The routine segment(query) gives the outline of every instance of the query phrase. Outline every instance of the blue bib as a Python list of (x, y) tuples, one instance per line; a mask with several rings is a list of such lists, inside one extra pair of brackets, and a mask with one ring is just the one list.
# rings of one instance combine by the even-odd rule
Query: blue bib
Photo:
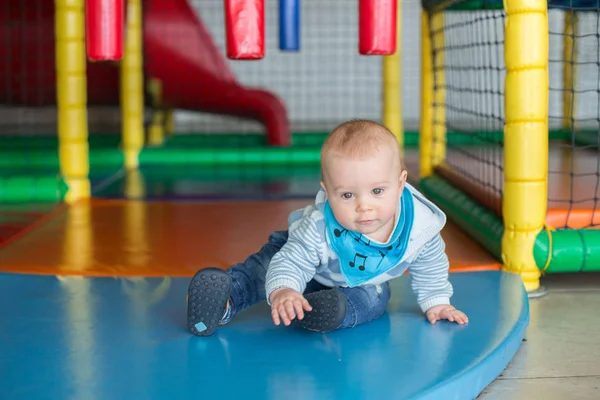
[(405, 188), (401, 197), (401, 208), (398, 222), (387, 244), (381, 244), (372, 242), (362, 234), (345, 229), (337, 221), (327, 200), (324, 207), (324, 216), (331, 247), (338, 256), (342, 273), (350, 287), (354, 287), (390, 270), (397, 265), (405, 254), (413, 224), (414, 216), (414, 206), (412, 193)]

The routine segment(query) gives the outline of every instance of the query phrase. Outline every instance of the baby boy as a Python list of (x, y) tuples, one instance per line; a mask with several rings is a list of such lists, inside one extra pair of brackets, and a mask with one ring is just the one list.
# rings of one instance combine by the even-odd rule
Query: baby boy
[(448, 279), (449, 262), (440, 232), (446, 221), (444, 213), (408, 183), (396, 138), (388, 129), (373, 121), (353, 120), (336, 127), (323, 144), (321, 152), (322, 187), (313, 204), (289, 214), (287, 231), (273, 231), (264, 247), (241, 263), (234, 265), (225, 271), (214, 268), (201, 269), (191, 280), (188, 291), (188, 328), (194, 335), (207, 336), (220, 326), (227, 324), (237, 313), (259, 302), (267, 301), (275, 324), (295, 325), (307, 329), (322, 332), (357, 326), (380, 317), (384, 312), (390, 297), (389, 281), (408, 271), (418, 304), (431, 324), (443, 319), (462, 324), (469, 322), (467, 316), (450, 304), (453, 287)]

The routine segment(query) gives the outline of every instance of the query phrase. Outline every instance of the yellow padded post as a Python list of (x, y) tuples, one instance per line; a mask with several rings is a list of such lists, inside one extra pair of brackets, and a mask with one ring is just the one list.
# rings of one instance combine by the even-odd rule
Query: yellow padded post
[(433, 57), (433, 50), (444, 48), (444, 19), (442, 12), (435, 12), (430, 15), (426, 10), (422, 10), (421, 23), (421, 97), (420, 146), (420, 174), (422, 178), (429, 176), (433, 173), (434, 168), (445, 161), (446, 147), (445, 106), (445, 88), (444, 55), (443, 51), (436, 51)]
[(60, 170), (68, 188), (65, 198), (66, 203), (72, 203), (78, 200), (90, 197), (88, 131), (87, 110), (86, 71), (84, 0), (55, 0), (56, 81), (57, 89), (58, 129)]
[(420, 122), (419, 143), (420, 169), (420, 177), (424, 178), (432, 175), (433, 171), (432, 160), (433, 132), (433, 109), (432, 105), (433, 99), (433, 70), (431, 52), (431, 44), (429, 24), (429, 15), (427, 11), (422, 8), (421, 15), (421, 108), (420, 112), (421, 116)]
[(397, 45), (396, 51), (393, 55), (383, 56), (382, 68), (383, 80), (383, 109), (382, 122), (396, 137), (398, 141), (401, 153), (403, 155), (404, 145), (404, 139), (402, 115), (402, 103), (401, 98), (402, 94), (401, 77), (401, 57), (402, 23), (401, 0), (397, 0), (397, 38), (396, 36)]
[(125, 159), (125, 168), (130, 169), (137, 168), (139, 164), (139, 154), (144, 144), (144, 131), (143, 122), (144, 100), (143, 74), (142, 31), (142, 0), (127, 0), (127, 19), (125, 35), (124, 53), (120, 71), (121, 75), (121, 88), (120, 92), (122, 112), (122, 143)]
[(503, 216), (505, 228), (502, 241), (503, 270), (521, 274), (526, 290), (531, 291), (538, 289), (540, 273), (533, 256), (534, 243), (545, 222), (547, 206), (548, 140), (548, 21), (546, 0), (504, 0), (506, 16), (505, 27), (505, 60), (507, 72), (505, 83), (505, 119)]
[(164, 130), (165, 114), (162, 108), (162, 81), (152, 78), (148, 82), (148, 90), (151, 96), (154, 109), (152, 111), (152, 120), (148, 130), (148, 144), (151, 146), (159, 146), (164, 143), (165, 129)]
[(173, 135), (175, 131), (175, 113), (173, 109), (169, 108), (165, 111), (164, 126), (165, 124), (165, 134), (168, 136)]
[(433, 84), (433, 99), (434, 105), (432, 119), (433, 128), (432, 157), (432, 165), (434, 168), (444, 162), (446, 154), (446, 112), (445, 108), (446, 92), (445, 67), (445, 53), (443, 50), (445, 45), (444, 16), (443, 12), (437, 12), (432, 14), (430, 24), (431, 44), (433, 52), (432, 64)]

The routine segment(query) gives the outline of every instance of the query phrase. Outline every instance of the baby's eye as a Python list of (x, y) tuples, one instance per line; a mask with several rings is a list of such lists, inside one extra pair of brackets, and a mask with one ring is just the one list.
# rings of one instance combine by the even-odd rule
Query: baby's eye
[(348, 192), (342, 194), (342, 198), (347, 199), (351, 199), (353, 196), (353, 194)]
[(372, 193), (376, 195), (378, 195), (382, 193), (383, 191), (384, 190), (380, 188), (376, 188), (372, 190)]

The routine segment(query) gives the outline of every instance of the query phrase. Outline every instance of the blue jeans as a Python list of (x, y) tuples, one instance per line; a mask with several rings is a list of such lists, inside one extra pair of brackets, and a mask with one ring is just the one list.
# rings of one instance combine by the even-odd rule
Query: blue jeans
[[(271, 234), (268, 241), (259, 252), (248, 257), (244, 263), (235, 264), (226, 271), (232, 276), (232, 289), (231, 298), (233, 306), (230, 318), (241, 311), (253, 305), (266, 300), (265, 282), (267, 270), (271, 259), (287, 241), (288, 231), (276, 231)], [(347, 315), (338, 329), (352, 327), (362, 324), (380, 317), (384, 312), (390, 297), (389, 285), (387, 282), (379, 285), (368, 285), (351, 288), (347, 287), (334, 288), (347, 297), (348, 303)], [(308, 293), (331, 289), (312, 279), (307, 285), (304, 293)]]

